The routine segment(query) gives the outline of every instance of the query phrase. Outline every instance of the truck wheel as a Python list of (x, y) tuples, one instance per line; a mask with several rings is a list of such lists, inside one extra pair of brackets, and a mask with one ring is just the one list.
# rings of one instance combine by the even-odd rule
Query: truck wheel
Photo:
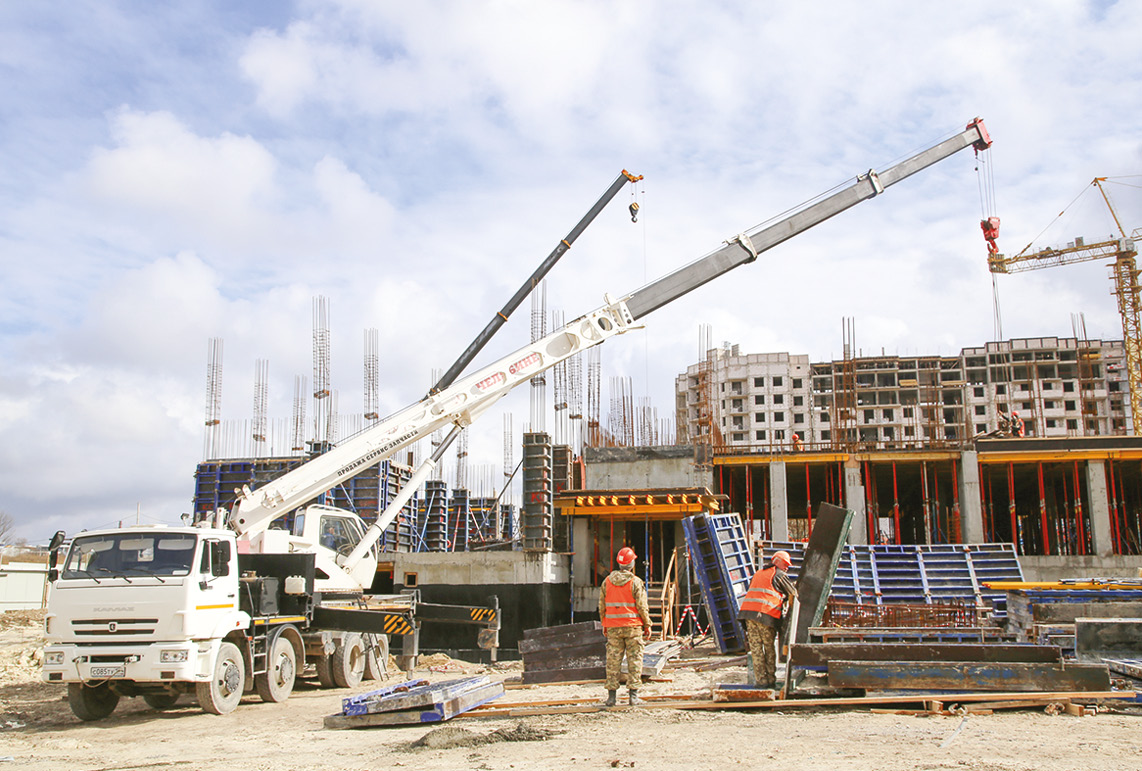
[(120, 696), (113, 691), (107, 683), (92, 687), (86, 685), (82, 683), (68, 683), (68, 702), (74, 714), (83, 721), (91, 721), (103, 719), (112, 713), (118, 704)]
[(364, 672), (366, 655), (363, 641), (359, 634), (353, 633), (344, 636), (334, 652), (331, 661), (331, 666), (333, 678), (337, 686), (344, 688), (352, 688), (357, 686), (361, 683)]
[(144, 702), (153, 709), (160, 711), (171, 709), (176, 705), (179, 699), (180, 694), (162, 693), (148, 693), (143, 695)]
[(364, 642), (366, 649), (366, 655), (364, 675), (364, 680), (378, 680), (383, 678), (387, 671), (389, 644), (388, 635), (365, 635)]
[(279, 636), (272, 642), (267, 659), (267, 672), (255, 676), (255, 686), (258, 694), (262, 701), (270, 703), (279, 703), (285, 701), (291, 694), (294, 686), (296, 674), (296, 653), (292, 644), (285, 637)]
[(245, 681), (245, 671), (242, 657), (237, 647), (231, 643), (222, 642), (213, 670), (213, 676), (210, 681), (197, 683), (196, 688), (197, 700), (204, 711), (214, 714), (227, 714), (237, 708), (243, 693)]
[(332, 671), (332, 654), (324, 654), (317, 656), (314, 660), (315, 673), (322, 688), (332, 688), (337, 687)]

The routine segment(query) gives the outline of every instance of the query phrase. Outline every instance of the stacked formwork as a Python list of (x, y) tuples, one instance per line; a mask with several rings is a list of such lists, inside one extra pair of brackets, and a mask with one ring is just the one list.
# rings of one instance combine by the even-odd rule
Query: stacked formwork
[[(416, 528), (418, 499), (415, 494), (402, 508), (400, 512), (385, 532), (381, 545), (382, 551), (389, 552), (415, 552), (423, 549), (423, 543)], [(412, 469), (407, 466), (386, 461), (382, 465), (380, 494), (383, 502), (383, 511), (411, 479)]]
[(523, 512), (521, 518), (522, 548), (528, 551), (552, 551), (554, 546), (552, 525), (553, 516), (552, 448), (549, 436), (544, 433), (524, 433), (523, 438)]
[(500, 503), (499, 508), (500, 532), (503, 539), (509, 541), (517, 540), (517, 534), (519, 529), (520, 513), (519, 507), (514, 504), (508, 503)]
[(450, 523), (449, 530), (449, 551), (466, 551), (472, 541), (478, 539), (478, 534), (474, 532), (469, 497), (469, 492), (465, 489), (453, 489), (448, 509)]
[(448, 496), (446, 483), (439, 480), (430, 480), (425, 483), (425, 494), (418, 511), (418, 522), (425, 551), (434, 552), (448, 551)]
[[(558, 495), (572, 488), (573, 454), (571, 447), (564, 445), (554, 445), (552, 449), (552, 486), (554, 495)], [(553, 520), (553, 549), (558, 552), (571, 552), (570, 535), (570, 519), (565, 517), (560, 517)]]

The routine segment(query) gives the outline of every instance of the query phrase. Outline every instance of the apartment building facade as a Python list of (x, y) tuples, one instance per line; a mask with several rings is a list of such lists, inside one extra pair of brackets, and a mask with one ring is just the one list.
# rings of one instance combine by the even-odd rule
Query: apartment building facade
[(705, 358), (676, 377), (676, 422), (679, 443), (704, 443), (777, 452), (798, 449), (912, 449), (961, 446), (998, 428), (1001, 413), (1017, 412), (1023, 420), (1027, 436), (1060, 437), (1124, 435), (1130, 432), (1129, 393), (1123, 342), (1047, 337), (1012, 339), (964, 349), (956, 356), (857, 356), (829, 362), (811, 363), (808, 356), (785, 353), (743, 354), (736, 344), (711, 349)]

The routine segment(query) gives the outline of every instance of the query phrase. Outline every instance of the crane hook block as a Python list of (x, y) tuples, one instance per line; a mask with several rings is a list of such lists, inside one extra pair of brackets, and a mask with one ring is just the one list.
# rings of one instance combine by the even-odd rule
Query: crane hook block
[(997, 254), (999, 250), (996, 242), (999, 234), (1000, 219), (997, 217), (990, 217), (985, 219), (981, 220), (980, 225), (985, 239), (987, 243), (987, 247), (990, 254)]
[(629, 207), (632, 222), (637, 222), (637, 216), (640, 208), (638, 202), (632, 202)]

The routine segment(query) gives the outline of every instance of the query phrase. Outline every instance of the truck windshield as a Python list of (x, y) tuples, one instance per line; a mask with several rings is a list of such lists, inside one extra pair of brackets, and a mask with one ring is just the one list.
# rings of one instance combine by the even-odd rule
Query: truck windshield
[(192, 534), (144, 534), (132, 532), (120, 534), (107, 534), (96, 536), (78, 536), (74, 539), (62, 572), (62, 578), (96, 578), (147, 576), (183, 576), (191, 573), (197, 540)]

